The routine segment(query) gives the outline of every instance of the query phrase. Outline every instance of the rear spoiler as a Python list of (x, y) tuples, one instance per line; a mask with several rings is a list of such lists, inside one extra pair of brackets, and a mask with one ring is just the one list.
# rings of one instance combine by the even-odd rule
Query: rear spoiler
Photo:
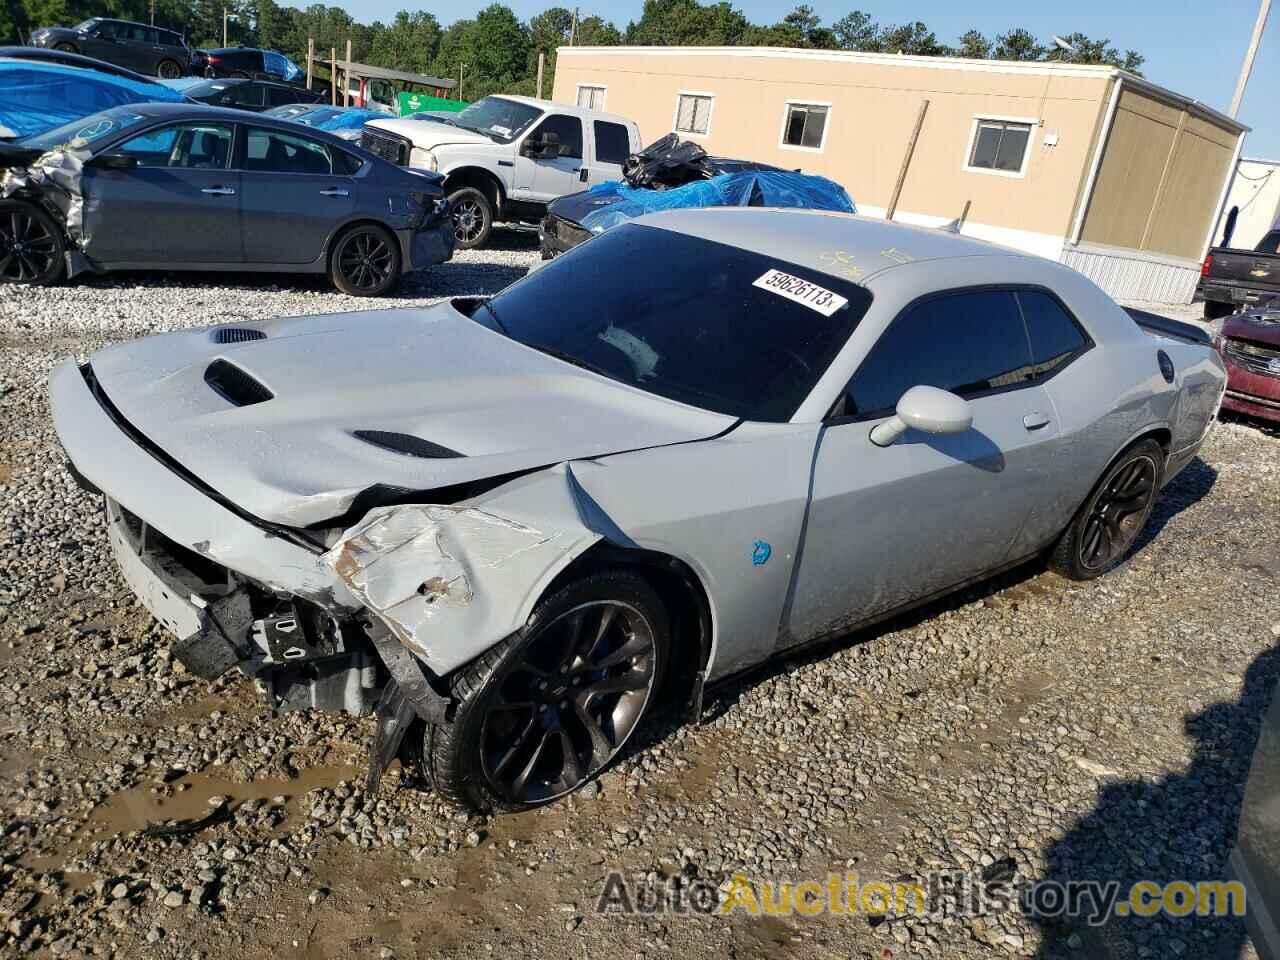
[(1204, 328), (1194, 324), (1176, 320), (1150, 312), (1131, 308), (1124, 308), (1139, 327), (1147, 331), (1177, 340), (1210, 346), (1212, 342), (1211, 336)]

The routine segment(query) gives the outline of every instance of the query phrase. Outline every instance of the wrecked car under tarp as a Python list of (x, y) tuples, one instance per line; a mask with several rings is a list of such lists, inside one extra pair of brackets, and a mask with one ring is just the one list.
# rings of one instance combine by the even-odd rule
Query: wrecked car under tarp
[(550, 203), (540, 229), (542, 259), (548, 259), (621, 223), (649, 213), (674, 209), (731, 206), (755, 206), (822, 210), (856, 214), (854, 203), (842, 186), (826, 178), (749, 161), (709, 156), (698, 144), (681, 140), (671, 133), (628, 158), (623, 165), (623, 180), (599, 184), (583, 192), (563, 196)]
[(78, 67), (0, 58), (0, 126), (8, 130), (2, 135), (11, 139), (35, 135), (113, 107), (146, 102), (180, 102), (185, 99), (182, 94), (163, 85)]

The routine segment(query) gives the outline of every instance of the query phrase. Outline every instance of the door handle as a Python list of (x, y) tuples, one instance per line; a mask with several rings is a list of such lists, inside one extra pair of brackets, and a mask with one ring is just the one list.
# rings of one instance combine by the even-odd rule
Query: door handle
[(349, 190), (338, 188), (329, 188), (320, 191), (320, 196), (331, 197), (349, 197)]
[(1041, 429), (1050, 423), (1049, 417), (1039, 412), (1035, 412), (1027, 414), (1023, 418), (1023, 424), (1028, 431)]
[(222, 196), (232, 196), (236, 194), (236, 190), (234, 188), (219, 186), (204, 188), (200, 189), (203, 194)]

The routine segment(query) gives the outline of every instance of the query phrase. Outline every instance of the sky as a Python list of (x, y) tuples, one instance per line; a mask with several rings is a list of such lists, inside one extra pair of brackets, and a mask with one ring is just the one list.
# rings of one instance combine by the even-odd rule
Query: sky
[[(1094, 38), (1108, 38), (1118, 50), (1136, 49), (1147, 58), (1142, 70), (1147, 79), (1227, 113), (1259, 6), (1258, 0), (1079, 0), (1061, 5), (1012, 0), (917, 0), (911, 3), (860, 0), (808, 0), (827, 25), (854, 9), (864, 9), (882, 24), (923, 20), (943, 42), (954, 43), (967, 29), (977, 29), (990, 38), (1013, 27), (1025, 27), (1045, 43), (1054, 34), (1083, 33)], [(1238, 119), (1253, 128), (1245, 140), (1244, 156), (1280, 159), (1280, 110), (1275, 109), (1280, 93), (1280, 6), (1272, 11)], [(472, 15), (491, 0), (453, 0), (448, 4), (422, 4), (409, 0), (340, 0), (340, 4), (359, 21), (390, 20), (399, 8), (424, 9), (434, 13), (443, 24)], [(643, 0), (619, 0), (578, 3), (583, 16), (596, 13), (621, 28), (640, 15)], [(733, 0), (753, 23), (776, 23), (796, 5), (796, 0)], [(553, 5), (572, 7), (576, 0), (504, 0), (523, 21)]]

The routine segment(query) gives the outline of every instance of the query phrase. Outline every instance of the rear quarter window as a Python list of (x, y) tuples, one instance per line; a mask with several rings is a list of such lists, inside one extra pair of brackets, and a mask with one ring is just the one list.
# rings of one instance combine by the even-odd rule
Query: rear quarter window
[(620, 164), (631, 154), (628, 132), (624, 125), (596, 120), (593, 127), (596, 149), (596, 160), (603, 163)]

